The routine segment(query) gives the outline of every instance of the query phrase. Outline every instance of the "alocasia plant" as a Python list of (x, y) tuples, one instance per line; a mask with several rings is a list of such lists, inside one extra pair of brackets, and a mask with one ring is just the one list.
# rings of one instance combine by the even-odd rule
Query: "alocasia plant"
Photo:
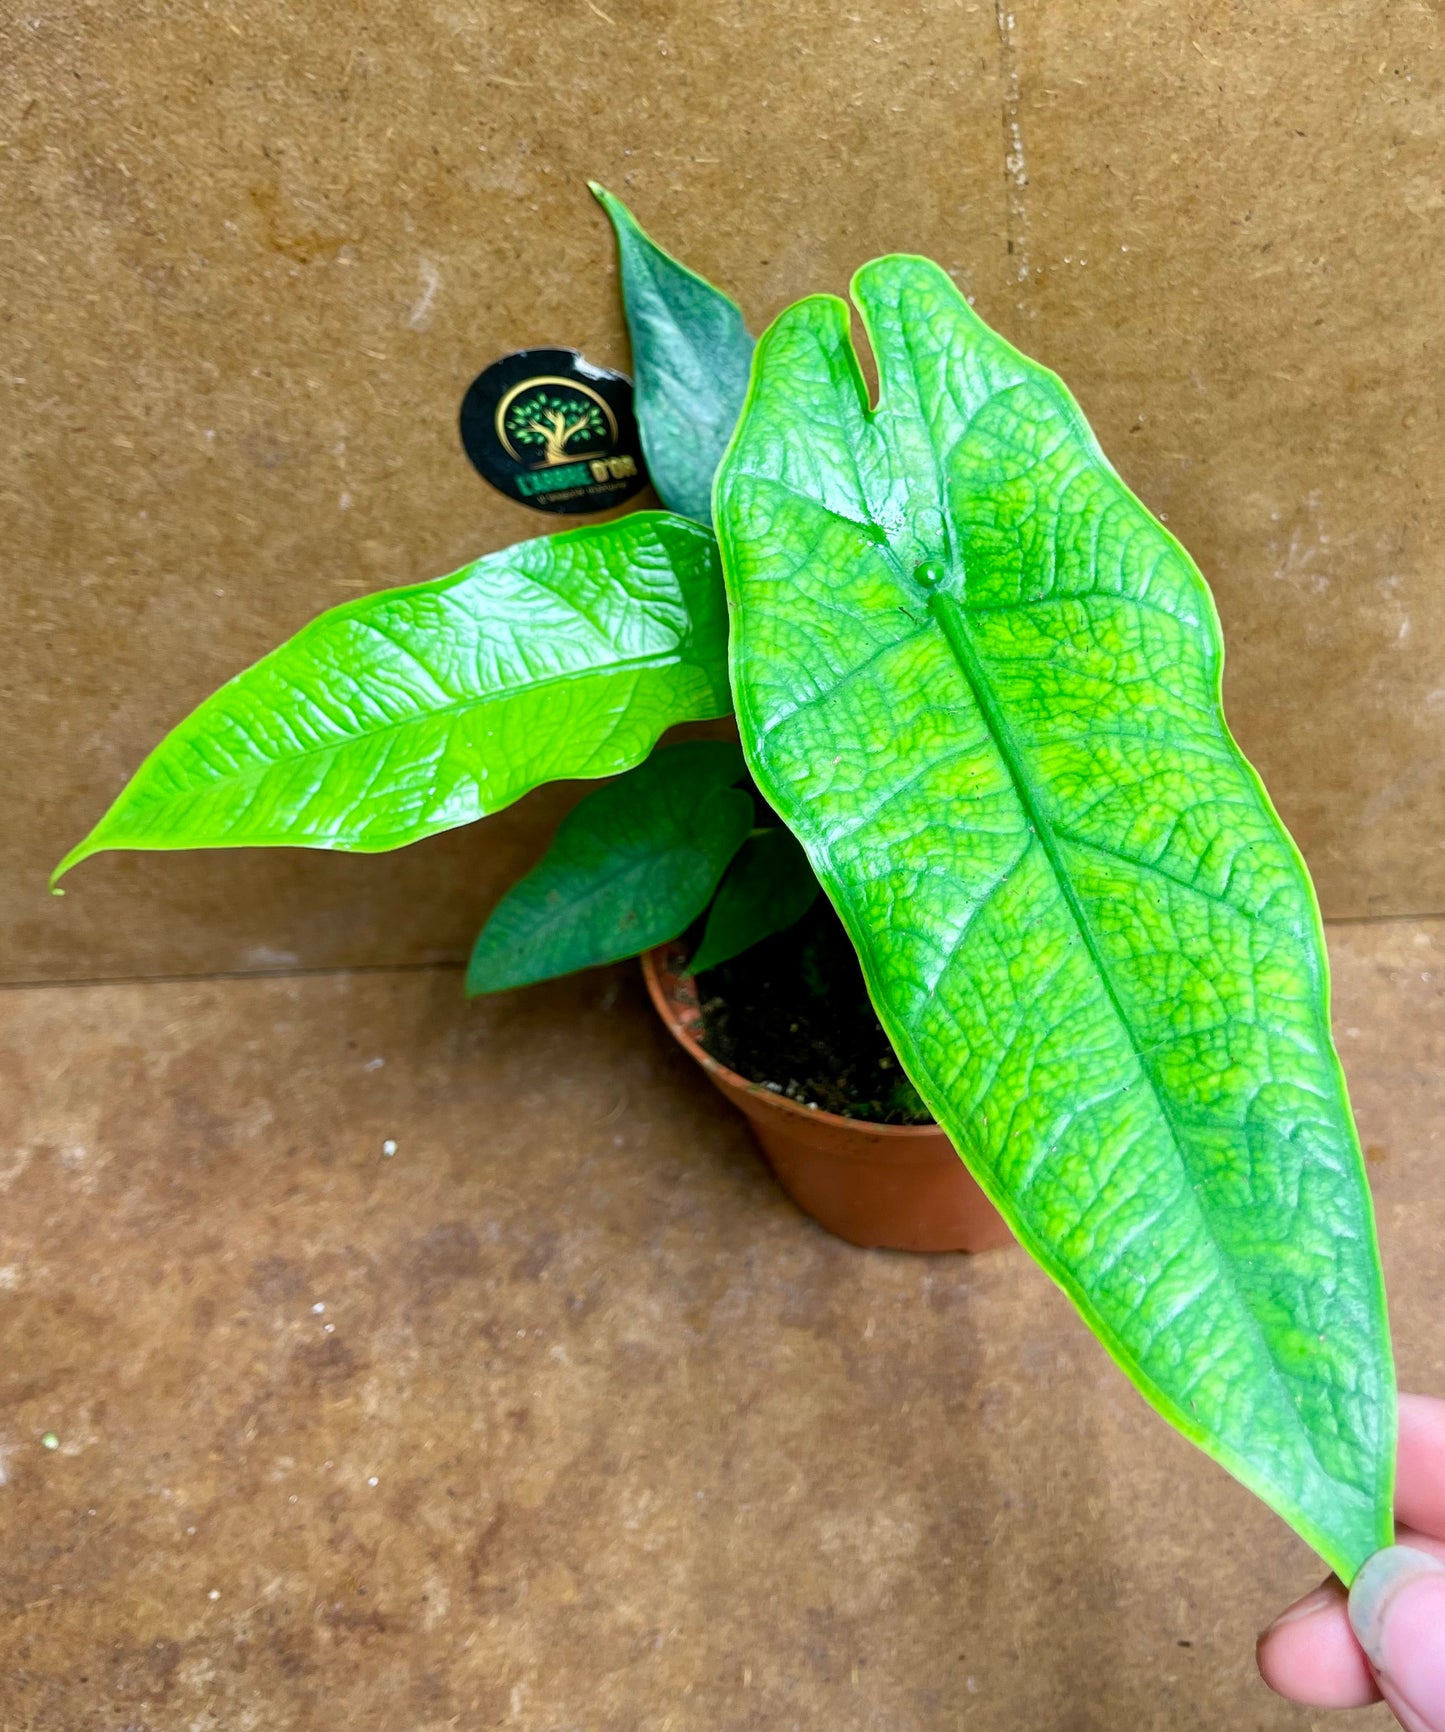
[[(988, 1194), (1151, 1404), (1280, 1512), (1346, 1579), (1391, 1533), (1394, 1397), (1382, 1285), (1363, 1165), (1330, 1032), (1323, 932), (1304, 865), (1223, 722), (1219, 625), (1201, 574), (1114, 473), (1062, 383), (990, 330), (935, 264), (897, 255), (866, 265), (853, 286), (881, 379), (870, 407), (841, 300), (813, 296), (784, 311), (755, 347), (734, 304), (653, 244), (616, 200), (596, 188), (618, 232), (644, 446), (665, 511), (521, 544), (440, 580), (334, 609), (214, 696), (160, 745), (63, 870), (97, 850), (271, 844), (383, 850), (494, 811), (547, 778), (620, 776), (576, 807), (540, 866), (503, 899), (476, 943), (468, 989), (487, 992), (634, 953), (683, 931), (711, 906), (695, 960), (711, 966), (802, 915), (822, 885), (856, 944), (872, 999), (909, 1077)], [(726, 714), (731, 689), (742, 745), (699, 741), (646, 753), (669, 724)], [(758, 824), (743, 764), (784, 828)]]

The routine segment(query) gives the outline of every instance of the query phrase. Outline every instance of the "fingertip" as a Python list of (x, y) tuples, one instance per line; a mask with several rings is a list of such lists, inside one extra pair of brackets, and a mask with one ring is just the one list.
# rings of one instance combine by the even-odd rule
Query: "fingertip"
[(1334, 1577), (1281, 1614), (1260, 1636), (1257, 1645), (1257, 1665), (1264, 1682), (1278, 1694), (1305, 1705), (1326, 1708), (1359, 1707), (1381, 1700), (1364, 1654), (1350, 1629), (1346, 1591)]
[(1427, 1396), (1400, 1394), (1398, 1405), (1396, 1515), (1402, 1524), (1428, 1534), (1445, 1537), (1445, 1401)]

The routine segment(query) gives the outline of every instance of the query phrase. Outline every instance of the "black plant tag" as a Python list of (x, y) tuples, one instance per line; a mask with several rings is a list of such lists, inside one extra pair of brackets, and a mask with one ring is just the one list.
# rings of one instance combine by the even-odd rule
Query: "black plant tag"
[(633, 386), (627, 376), (594, 366), (572, 349), (537, 348), (511, 353), (490, 364), (471, 382), (460, 408), (460, 430), (463, 447), (478, 472), (501, 492), (535, 509), (572, 514), (596, 513), (619, 505), (648, 482), (633, 410)]

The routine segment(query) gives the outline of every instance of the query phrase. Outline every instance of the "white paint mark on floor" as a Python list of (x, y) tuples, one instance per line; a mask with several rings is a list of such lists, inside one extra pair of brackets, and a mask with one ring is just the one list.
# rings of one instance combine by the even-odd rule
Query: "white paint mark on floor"
[(408, 313), (407, 323), (411, 329), (423, 329), (428, 321), (441, 281), (440, 271), (433, 262), (424, 257), (419, 260), (419, 274), (423, 291)]
[(296, 966), (299, 962), (299, 955), (295, 951), (264, 946), (257, 946), (247, 950), (245, 954), (245, 966), (262, 968)]

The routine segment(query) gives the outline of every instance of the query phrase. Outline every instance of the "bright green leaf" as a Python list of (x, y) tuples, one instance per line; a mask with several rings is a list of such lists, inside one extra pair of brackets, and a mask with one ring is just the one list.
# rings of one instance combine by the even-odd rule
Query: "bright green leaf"
[(593, 182), (590, 187), (614, 224), (618, 242), (623, 295), (633, 354), (636, 411), (646, 463), (658, 495), (669, 508), (704, 523), (711, 523), (711, 488), (715, 470), (735, 424), (745, 396), (754, 344), (736, 303), (654, 244), (619, 200)]
[(749, 838), (732, 862), (709, 911), (700, 945), (688, 966), (695, 973), (730, 960), (769, 935), (785, 930), (805, 914), (821, 888), (803, 849), (788, 829), (776, 825)]
[(67, 856), (55, 876), (100, 850), (294, 845), (373, 852), (392, 848), (495, 812), (546, 780), (603, 777), (630, 768), (675, 723), (727, 714), (726, 618), (715, 544), (709, 532), (682, 518), (654, 511), (515, 545), (434, 582), (387, 591), (334, 608), (208, 699), (155, 749), (91, 835)]
[(1389, 1536), (1394, 1422), (1392, 1370), (1371, 1207), (1341, 1071), (1330, 1041), (1323, 932), (1304, 866), (1223, 722), (1220, 632), (1206, 585), (1184, 551), (1121, 483), (1061, 382), (988, 331), (943, 272), (923, 259), (891, 257), (862, 270), (853, 285), (882, 378), (880, 405), (869, 412), (841, 300), (810, 298), (785, 312), (761, 341), (750, 400), (717, 482), (718, 517), (734, 622), (733, 686), (748, 762), (763, 794), (800, 837), (857, 945), (879, 1015), (920, 1094), (1006, 1217), (1152, 1404), (1288, 1519), (1345, 1578)]
[(696, 741), (665, 747), (637, 768), (586, 797), (565, 819), (542, 862), (511, 889), (494, 910), (475, 945), (466, 977), (469, 995), (499, 991), (627, 957), (678, 936), (705, 907), (727, 865), (747, 835), (754, 815), (751, 796), (729, 785), (745, 773), (741, 752), (732, 742)]

